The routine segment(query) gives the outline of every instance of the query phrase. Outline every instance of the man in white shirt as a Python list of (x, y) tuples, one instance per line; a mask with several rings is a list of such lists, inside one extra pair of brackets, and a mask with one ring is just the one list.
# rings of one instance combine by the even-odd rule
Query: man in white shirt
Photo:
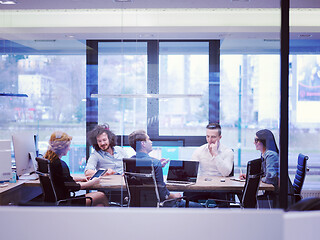
[[(225, 146), (220, 143), (221, 135), (221, 126), (216, 123), (211, 123), (206, 126), (206, 137), (207, 143), (203, 145), (196, 149), (192, 156), (192, 160), (198, 160), (200, 164), (199, 172), (199, 176), (228, 176), (232, 173), (234, 161), (234, 155), (233, 150)], [(218, 199), (227, 200), (231, 197), (227, 193), (217, 192), (200, 193), (198, 192), (187, 192), (183, 195), (188, 197), (192, 201), (196, 201), (210, 199)], [(216, 201), (216, 205), (220, 207), (226, 207), (229, 205), (223, 202)]]
[(234, 155), (233, 150), (229, 148), (220, 143), (221, 135), (221, 126), (216, 123), (209, 123), (206, 128), (206, 137), (207, 143), (203, 145), (196, 149), (192, 156), (192, 160), (197, 160), (200, 162), (199, 175), (202, 176), (229, 176), (232, 171), (234, 162)]

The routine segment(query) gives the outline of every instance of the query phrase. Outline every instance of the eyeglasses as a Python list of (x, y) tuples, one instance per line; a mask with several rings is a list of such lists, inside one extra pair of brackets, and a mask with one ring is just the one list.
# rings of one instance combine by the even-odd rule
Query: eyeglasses
[(254, 141), (256, 143), (258, 143), (260, 140), (261, 139), (255, 138)]

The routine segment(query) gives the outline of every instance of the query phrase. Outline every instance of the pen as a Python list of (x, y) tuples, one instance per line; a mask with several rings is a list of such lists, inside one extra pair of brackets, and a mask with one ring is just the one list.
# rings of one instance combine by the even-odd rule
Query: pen
[(241, 178), (242, 174), (242, 170), (240, 166), (240, 173), (239, 178)]

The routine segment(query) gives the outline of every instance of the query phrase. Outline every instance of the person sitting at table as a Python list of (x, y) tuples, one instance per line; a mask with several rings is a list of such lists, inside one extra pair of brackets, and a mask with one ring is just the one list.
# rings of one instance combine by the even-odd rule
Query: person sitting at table
[[(279, 151), (275, 141), (275, 140), (273, 133), (269, 130), (267, 129), (263, 129), (256, 132), (256, 135), (254, 139), (255, 148), (261, 152), (261, 153), (263, 176), (261, 180), (266, 183), (271, 184), (277, 189), (278, 188), (279, 166)], [(246, 174), (240, 174), (240, 179), (244, 179), (246, 178)]]
[(90, 145), (93, 146), (94, 150), (91, 154), (88, 160), (85, 170), (85, 175), (90, 177), (100, 168), (108, 170), (105, 175), (118, 174), (122, 174), (123, 172), (122, 159), (127, 157), (126, 153), (120, 146), (116, 146), (117, 138), (115, 134), (110, 130), (108, 125), (107, 124), (103, 125), (98, 125), (92, 130), (88, 134), (88, 140)]
[[(164, 183), (162, 167), (162, 164), (160, 160), (149, 156), (149, 154), (152, 150), (152, 142), (149, 137), (144, 130), (138, 130), (133, 132), (128, 136), (129, 144), (136, 152), (136, 154), (130, 158), (143, 159), (147, 159), (152, 161), (154, 168), (156, 181), (158, 186), (159, 191), (160, 201), (163, 201), (167, 199), (173, 199), (182, 197), (180, 193), (172, 193), (166, 188), (166, 184)], [(180, 200), (175, 202), (175, 207), (185, 207), (185, 200)], [(194, 202), (189, 202), (189, 207), (203, 207), (202, 205)]]
[[(227, 147), (220, 142), (222, 137), (221, 132), (221, 126), (217, 123), (209, 123), (206, 127), (206, 139), (207, 143), (197, 148), (194, 152), (192, 156), (192, 160), (199, 160), (199, 176), (221, 176), (225, 177), (230, 175), (233, 169), (234, 159), (234, 153), (232, 149)], [(210, 198), (215, 199), (219, 199), (228, 200), (229, 196), (224, 193), (215, 192), (207, 193), (188, 192), (183, 194), (194, 201), (205, 200)], [(218, 207), (225, 207), (228, 205), (223, 202), (217, 202)]]
[[(86, 177), (71, 177), (69, 169), (67, 165), (61, 158), (64, 156), (66, 156), (70, 148), (72, 137), (65, 133), (60, 131), (55, 131), (51, 136), (49, 141), (49, 145), (44, 157), (51, 162), (51, 170), (53, 181), (57, 188), (57, 192), (56, 192), (58, 200), (63, 199), (70, 198), (70, 192), (88, 188), (93, 186), (99, 183), (101, 179), (97, 178), (88, 181)], [(91, 192), (84, 195), (87, 197), (92, 197), (92, 206), (108, 206), (108, 199), (103, 192)], [(85, 199), (87, 207), (91, 202), (89, 199)]]
[[(268, 196), (264, 195), (266, 197), (270, 198), (274, 201), (273, 206), (277, 208), (278, 200), (279, 191), (278, 193), (279, 181), (279, 150), (276, 143), (275, 138), (273, 134), (269, 129), (263, 129), (256, 132), (256, 135), (254, 139), (254, 143), (257, 151), (258, 149), (261, 153), (262, 165), (263, 176), (261, 181), (268, 184), (272, 184), (275, 188), (275, 190), (272, 194), (268, 193)], [(293, 188), (290, 180), (288, 177), (288, 192), (294, 193)], [(246, 174), (240, 174), (240, 179), (246, 179)], [(261, 195), (258, 199), (264, 199)]]
[(209, 123), (206, 127), (206, 139), (207, 143), (197, 148), (194, 152), (192, 156), (192, 160), (198, 160), (200, 165), (199, 166), (199, 176), (229, 176), (233, 169), (234, 159), (234, 154), (232, 149), (227, 147), (223, 145), (220, 141), (222, 137), (221, 132), (221, 126), (217, 123)]

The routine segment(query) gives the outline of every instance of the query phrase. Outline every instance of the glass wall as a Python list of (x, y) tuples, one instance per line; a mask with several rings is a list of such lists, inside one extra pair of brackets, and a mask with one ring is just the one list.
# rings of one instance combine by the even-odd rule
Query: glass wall
[[(125, 125), (133, 120), (135, 115), (131, 114), (131, 119), (123, 124), (119, 121), (115, 123), (114, 129), (125, 127), (124, 136), (137, 129), (147, 129), (153, 120), (158, 125), (156, 135), (152, 130), (149, 134), (151, 139), (155, 142), (153, 156), (158, 157), (190, 159), (195, 148), (205, 142), (204, 135), (209, 116), (209, 100), (216, 97), (208, 94), (209, 78), (209, 55), (215, 53), (209, 53), (209, 41), (163, 41), (159, 40), (159, 62), (158, 66), (159, 74), (159, 89), (158, 114), (155, 119), (149, 119), (148, 114), (149, 110), (145, 107), (148, 100), (143, 94), (149, 92), (146, 87), (140, 93), (136, 90), (138, 85), (131, 88), (132, 92), (137, 95), (129, 101), (143, 101), (136, 110), (144, 108), (144, 114), (137, 114), (142, 118), (134, 125)], [(247, 161), (260, 157), (260, 152), (256, 150), (253, 141), (256, 131), (266, 128), (273, 132), (279, 147), (280, 91), (280, 66), (279, 41), (265, 41), (265, 45), (256, 46), (258, 41), (250, 41), (246, 50), (233, 50), (230, 45), (234, 46), (242, 40), (225, 40), (221, 45), (220, 68), (220, 96), (218, 100), (220, 106), (219, 121), (222, 126), (222, 142), (234, 150), (236, 171), (239, 166), (245, 167)], [(304, 54), (290, 54), (290, 85), (289, 114), (290, 118), (289, 151), (289, 173), (292, 179), (295, 172), (298, 154), (302, 152), (310, 156), (309, 165), (312, 169), (306, 182), (310, 184), (317, 180), (319, 162), (317, 161), (318, 147), (310, 142), (318, 142), (317, 135), (319, 120), (313, 110), (317, 107), (317, 79), (318, 55)], [(171, 149), (172, 155), (168, 154), (166, 146), (157, 146), (162, 137), (176, 141), (175, 151)], [(177, 98), (162, 97), (163, 94), (182, 94)], [(102, 115), (103, 117), (118, 115), (114, 112)], [(145, 73), (144, 86), (150, 81)], [(136, 50), (140, 44), (131, 43)], [(105, 65), (98, 68), (106, 69), (109, 67)], [(124, 95), (122, 97), (116, 96), (111, 97), (126, 99)], [(119, 82), (127, 82), (122, 80), (118, 76)], [(296, 41), (290, 44), (295, 47)], [(180, 138), (182, 147), (178, 142)], [(146, 60), (150, 55), (145, 55)], [(148, 68), (146, 63), (144, 69)], [(139, 126), (138, 122), (144, 124)], [(168, 140), (167, 145), (171, 145)], [(144, 53), (148, 52), (145, 48)]]
[[(223, 130), (223, 136), (224, 140), (237, 149), (235, 156), (239, 165), (244, 166), (248, 160), (259, 157), (259, 152), (255, 150), (253, 140), (257, 131), (265, 128), (270, 129), (274, 134), (279, 147), (279, 110), (280, 92), (280, 58), (279, 54), (256, 54), (252, 55), (242, 54), (221, 54), (221, 123), (225, 126)], [(305, 188), (315, 188), (319, 178), (319, 147), (320, 139), (318, 138), (319, 132), (319, 116), (315, 113), (315, 109), (318, 109), (318, 82), (319, 54), (314, 54), (292, 53), (289, 59), (290, 70), (289, 75), (289, 153), (288, 160), (290, 177), (293, 180), (296, 169), (298, 154), (302, 153), (309, 156), (308, 165), (310, 170), (307, 175)], [(291, 41), (292, 50), (297, 45), (297, 41)], [(299, 44), (309, 45), (308, 41), (300, 41)], [(236, 138), (236, 132), (240, 133), (241, 138)]]
[(223, 128), (223, 140), (234, 148), (235, 152), (235, 160), (238, 166), (242, 165), (245, 166), (247, 162), (260, 156), (260, 152), (255, 149), (254, 140), (256, 132), (261, 129), (270, 129), (274, 134), (278, 142), (279, 131), (280, 83), (280, 54), (224, 54), (222, 50), (221, 59), (221, 96), (220, 100), (221, 112), (221, 121)]
[(159, 135), (170, 136), (199, 136), (203, 135), (203, 126), (207, 124), (209, 111), (209, 94), (208, 90), (209, 82), (209, 42), (190, 42), (173, 41), (169, 42), (159, 42), (159, 56), (160, 60), (159, 65), (160, 72), (159, 81), (159, 90), (160, 94), (180, 94), (180, 97), (169, 99), (161, 98), (159, 106)]
[[(79, 46), (78, 53), (67, 51), (61, 54), (60, 44), (69, 46), (70, 42), (50, 42), (50, 48), (55, 50), (42, 52), (26, 47), (24, 47), (35, 43), (32, 41), (25, 41), (18, 43), (11, 41), (0, 41), (2, 45), (3, 49), (0, 61), (0, 93), (11, 93), (13, 95), (0, 97), (1, 106), (0, 125), (0, 138), (11, 140), (12, 134), (18, 134), (21, 132), (29, 132), (38, 136), (38, 146), (40, 154), (44, 154), (47, 149), (49, 139), (52, 132), (58, 130), (64, 131), (73, 137), (71, 149), (67, 156), (63, 159), (69, 164), (71, 172), (78, 173), (82, 173), (86, 163), (85, 152), (86, 143), (85, 134), (85, 123), (86, 119), (85, 104), (86, 79), (85, 70), (86, 66), (85, 61), (85, 44), (74, 43)], [(26, 94), (27, 97), (19, 97), (14, 95), (17, 94)], [(39, 43), (33, 46), (35, 49), (44, 43)]]
[[(153, 26), (139, 28), (141, 13), (132, 11), (130, 20), (125, 19), (125, 10), (120, 17), (122, 21), (115, 31), (100, 35), (98, 40), (97, 89), (97, 108), (97, 124), (108, 123), (110, 127), (121, 139), (120, 145), (124, 146), (131, 155), (126, 137), (135, 129), (146, 129), (154, 143), (153, 156), (157, 157), (190, 159), (195, 148), (205, 143), (205, 127), (215, 113), (222, 127), (222, 142), (234, 150), (236, 167), (245, 166), (246, 162), (260, 156), (253, 143), (256, 131), (265, 128), (272, 130), (279, 146), (280, 92), (280, 16), (280, 0), (278, 8), (258, 9), (235, 9), (229, 13), (225, 8), (220, 11), (209, 9), (193, 13), (205, 16), (210, 12), (232, 17), (239, 10), (237, 23), (241, 28), (234, 30), (234, 25), (227, 24), (232, 18), (221, 20), (220, 25), (215, 25), (216, 18), (206, 18), (202, 25), (196, 25), (195, 19), (186, 26), (177, 20), (177, 25), (169, 26), (166, 34), (163, 25), (168, 23), (162, 19), (171, 14), (175, 16), (176, 12), (155, 9), (149, 13), (157, 17)], [(39, 136), (39, 152), (44, 154), (51, 133), (55, 130), (62, 130), (73, 136), (73, 143), (70, 153), (65, 159), (68, 163), (72, 172), (81, 173), (85, 165), (86, 125), (90, 116), (86, 116), (86, 90), (90, 83), (90, 77), (86, 77), (86, 40), (32, 40), (24, 41), (17, 37), (11, 40), (0, 40), (1, 48), (0, 71), (0, 92), (25, 94), (29, 97), (16, 97), (12, 96), (0, 97), (1, 105), (0, 125), (1, 139), (9, 139), (13, 133), (21, 131), (31, 131)], [(298, 40), (291, 41), (289, 97), (289, 162), (291, 177), (294, 172), (298, 153), (302, 152), (309, 156), (309, 172), (307, 182), (318, 181), (319, 171), (319, 130), (320, 118), (315, 109), (319, 109), (319, 41)], [(253, 24), (244, 30), (246, 16), (252, 16), (256, 11), (261, 18), (253, 18), (248, 20), (258, 24), (258, 20), (268, 19), (270, 23), (265, 29), (263, 24), (261, 29)], [(220, 48), (213, 50), (210, 44), (218, 41)], [(218, 62), (218, 70), (211, 71), (210, 67)], [(135, 20), (128, 27), (126, 21)], [(93, 39), (89, 32), (87, 40)], [(7, 39), (2, 32), (1, 39)], [(9, 17), (3, 14), (2, 19)]]
[[(320, 127), (319, 114), (316, 113), (319, 108), (320, 100), (320, 56), (315, 45), (313, 52), (295, 53), (295, 49), (293, 49), (290, 58), (290, 81), (289, 114), (290, 120), (289, 127), (289, 165), (294, 165), (297, 161), (297, 157), (300, 152), (308, 156), (309, 156), (308, 164), (309, 172), (307, 172), (305, 189), (319, 189), (320, 171), (320, 163), (319, 159), (320, 149), (320, 140), (319, 135)], [(305, 45), (310, 45), (310, 43), (306, 40)], [(294, 174), (291, 170), (290, 174)]]
[[(10, 139), (11, 134), (21, 130), (30, 131), (39, 136), (39, 151), (43, 154), (46, 150), (49, 137), (53, 130), (63, 130), (73, 136), (73, 147), (65, 160), (69, 163), (73, 172), (82, 172), (85, 162), (85, 54), (37, 54), (20, 51), (20, 52), (3, 52), (1, 59), (1, 92), (14, 93), (25, 93), (29, 97), (1, 97), (1, 139)], [(253, 139), (256, 131), (263, 128), (271, 129), (279, 143), (279, 71), (280, 54), (233, 54), (222, 49), (221, 60), (220, 113), (220, 122), (223, 128), (223, 142), (235, 150), (235, 164), (244, 166), (248, 160), (260, 155), (254, 148)], [(184, 94), (188, 97), (167, 99), (162, 97), (159, 101), (159, 136), (181, 137), (188, 138), (194, 136), (202, 136), (204, 127), (208, 121), (208, 73), (209, 56), (208, 51), (208, 42), (192, 42), (159, 41), (159, 94)], [(109, 123), (116, 134), (125, 136), (135, 129), (146, 129), (148, 124), (147, 111), (147, 100), (145, 96), (147, 92), (147, 42), (100, 42), (99, 47), (99, 94), (108, 96), (106, 98), (99, 98), (99, 123)], [(317, 159), (319, 154), (319, 116), (314, 111), (318, 106), (319, 54), (307, 52), (290, 54), (290, 89), (289, 112), (290, 119), (289, 158), (290, 174), (294, 173), (298, 153), (302, 152), (310, 156), (309, 165), (310, 170), (306, 181), (317, 181), (320, 163)], [(160, 151), (163, 147), (156, 147), (156, 156), (174, 158), (187, 158), (197, 144), (182, 148), (178, 142), (173, 155), (168, 155), (167, 150)], [(129, 97), (124, 94), (134, 94), (142, 97)], [(189, 97), (188, 95), (198, 94), (201, 96)], [(6, 42), (7, 46), (14, 43)]]
[(99, 51), (98, 64), (98, 93), (100, 96), (98, 99), (98, 119), (99, 123), (108, 123), (116, 135), (128, 135), (134, 129), (146, 129), (147, 123), (147, 103), (145, 95), (147, 92), (147, 46), (146, 42), (100, 42), (98, 46)]

